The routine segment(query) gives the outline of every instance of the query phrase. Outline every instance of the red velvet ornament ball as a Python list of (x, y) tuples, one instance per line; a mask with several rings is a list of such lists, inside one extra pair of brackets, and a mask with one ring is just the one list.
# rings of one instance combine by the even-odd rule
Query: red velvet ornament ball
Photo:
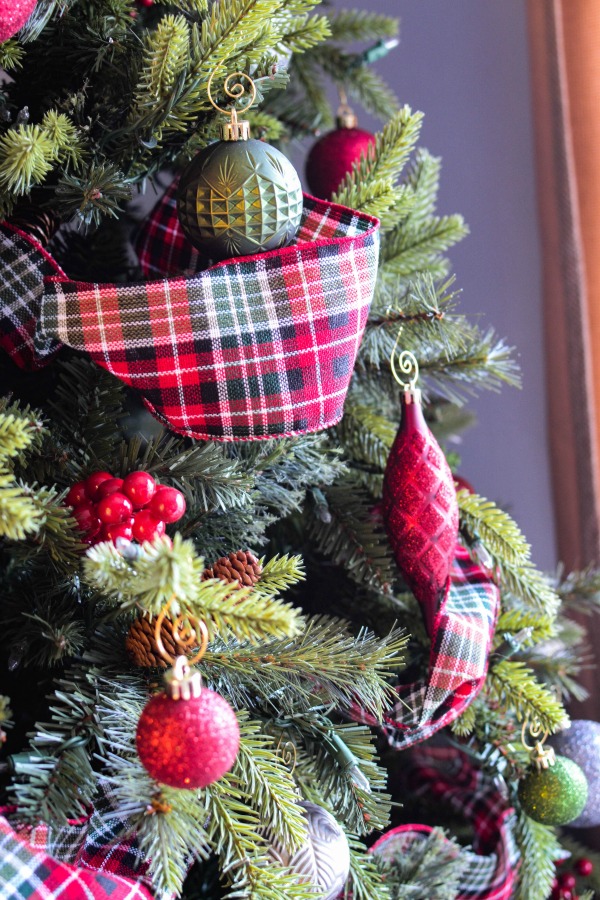
[(337, 190), (355, 162), (370, 152), (375, 140), (374, 135), (356, 127), (342, 127), (338, 121), (338, 127), (317, 140), (307, 157), (305, 174), (310, 192), (320, 198), (329, 199)]
[(15, 35), (25, 24), (34, 10), (36, 5), (36, 0), (0, 0), (0, 43), (4, 42)]
[(137, 750), (142, 763), (151, 776), (161, 783), (177, 788), (192, 789), (203, 788), (215, 781), (230, 770), (237, 756), (240, 738), (238, 721), (232, 708), (226, 700), (214, 691), (203, 687), (198, 697), (176, 700), (165, 693), (156, 695), (146, 704), (139, 721), (136, 736)]
[(453, 476), (443, 453), (424, 419), (420, 401), (420, 390), (404, 390), (401, 401), (402, 413), (400, 426), (389, 456), (384, 478), (382, 508), (387, 534), (397, 563), (407, 583), (421, 606), (427, 631), (431, 635), (436, 612), (447, 588), (458, 534), (458, 509)]

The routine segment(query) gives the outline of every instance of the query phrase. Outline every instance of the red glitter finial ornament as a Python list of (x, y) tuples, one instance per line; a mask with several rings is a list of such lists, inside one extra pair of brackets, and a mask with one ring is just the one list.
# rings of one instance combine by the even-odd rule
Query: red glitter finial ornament
[(405, 351), (399, 357), (400, 370), (405, 374), (415, 373), (407, 384), (398, 376), (394, 359), (396, 347), (392, 356), (392, 370), (395, 378), (404, 389), (401, 398), (402, 417), (398, 432), (390, 452), (384, 477), (382, 509), (386, 530), (395, 558), (404, 578), (421, 606), (427, 631), (431, 636), (436, 613), (448, 586), (458, 532), (458, 508), (453, 476), (446, 459), (423, 417), (420, 390), (416, 388), (418, 365), (413, 355)]
[[(233, 766), (239, 749), (240, 735), (238, 722), (233, 709), (227, 701), (214, 691), (202, 687), (200, 673), (190, 667), (203, 656), (209, 641), (205, 624), (196, 621), (182, 642), (177, 636), (181, 628), (181, 618), (173, 620), (173, 633), (177, 643), (188, 647), (198, 641), (196, 626), (201, 635), (201, 646), (194, 658), (188, 661), (184, 655), (177, 657), (173, 668), (165, 673), (166, 689), (149, 700), (141, 714), (136, 733), (136, 746), (142, 764), (154, 779), (171, 787), (191, 790), (205, 787), (221, 778)], [(161, 637), (161, 627), (165, 614), (164, 610), (156, 620), (155, 639), (160, 652), (169, 662), (174, 660), (165, 650)]]

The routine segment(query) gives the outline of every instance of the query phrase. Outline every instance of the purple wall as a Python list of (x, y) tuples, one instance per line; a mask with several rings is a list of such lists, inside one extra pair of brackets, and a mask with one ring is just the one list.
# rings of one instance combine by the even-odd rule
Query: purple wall
[[(547, 570), (555, 568), (556, 556), (545, 427), (545, 388), (543, 374), (540, 264), (534, 186), (533, 149), (524, 0), (503, 0), (495, 3), (472, 0), (335, 0), (334, 5), (363, 8), (401, 17), (401, 46), (376, 65), (402, 101), (425, 112), (422, 143), (443, 160), (439, 213), (462, 212), (471, 229), (471, 235), (450, 253), (462, 294), (460, 308), (484, 327), (491, 325), (517, 349), (523, 377), (523, 391), (507, 388), (497, 395), (486, 391), (472, 405), (479, 422), (463, 436), (461, 473), (472, 482), (478, 492), (505, 506), (520, 524), (532, 546), (533, 561)], [(374, 130), (379, 125), (363, 114), (359, 124)]]

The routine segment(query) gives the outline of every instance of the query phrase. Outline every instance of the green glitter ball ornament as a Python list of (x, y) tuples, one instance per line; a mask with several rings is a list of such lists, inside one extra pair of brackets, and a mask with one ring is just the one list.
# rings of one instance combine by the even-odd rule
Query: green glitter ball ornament
[(579, 817), (586, 805), (588, 794), (588, 784), (582, 769), (568, 758), (561, 756), (556, 756), (554, 764), (539, 770), (533, 765), (519, 784), (518, 795), (522, 808), (529, 817), (542, 824), (550, 826), (564, 825)]
[(181, 177), (178, 190), (178, 214), (182, 229), (190, 241), (207, 256), (214, 260), (255, 254), (284, 247), (294, 240), (300, 224), (303, 202), (300, 179), (293, 166), (281, 152), (267, 143), (257, 140), (238, 138), (218, 141), (205, 147), (192, 161)]

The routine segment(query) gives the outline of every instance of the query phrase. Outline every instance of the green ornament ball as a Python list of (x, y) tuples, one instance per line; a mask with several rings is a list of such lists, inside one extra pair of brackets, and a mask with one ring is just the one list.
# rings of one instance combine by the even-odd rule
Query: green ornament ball
[(564, 825), (575, 819), (582, 813), (588, 799), (588, 783), (582, 769), (568, 758), (556, 755), (555, 765), (539, 771), (532, 767), (518, 785), (518, 795), (522, 808), (529, 817), (542, 824), (552, 826)]
[(293, 166), (281, 152), (264, 141), (250, 140), (221, 140), (207, 146), (195, 157), (181, 176), (177, 199), (178, 215), (182, 229), (190, 241), (207, 256), (216, 261), (229, 258), (255, 254), (284, 247), (293, 241), (299, 228), (303, 205), (302, 190), (299, 177)]

